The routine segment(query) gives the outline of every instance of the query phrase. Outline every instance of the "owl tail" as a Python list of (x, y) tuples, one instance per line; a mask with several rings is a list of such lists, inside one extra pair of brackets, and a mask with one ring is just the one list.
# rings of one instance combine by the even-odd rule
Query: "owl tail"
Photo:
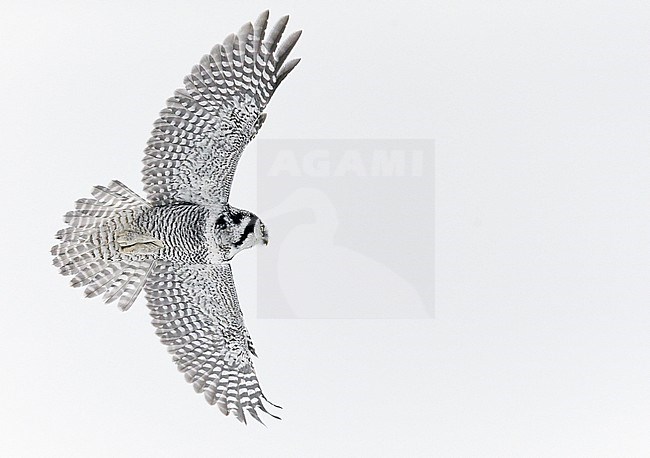
[(147, 246), (147, 242), (153, 247), (149, 253), (134, 255), (124, 249), (124, 241), (134, 237), (129, 230), (129, 224), (144, 209), (150, 206), (147, 202), (119, 181), (112, 181), (107, 187), (97, 186), (92, 189), (93, 199), (79, 199), (76, 203), (76, 210), (68, 212), (64, 217), (67, 227), (57, 232), (56, 237), (61, 242), (52, 248), (51, 252), (54, 257), (53, 263), (62, 275), (73, 275), (71, 282), (72, 287), (85, 286), (85, 297), (93, 297), (103, 294), (103, 300), (108, 303), (118, 300), (118, 308), (125, 311), (131, 306), (142, 289), (155, 261), (152, 254), (156, 251), (158, 241), (154, 239), (146, 241), (138, 240), (142, 246)]

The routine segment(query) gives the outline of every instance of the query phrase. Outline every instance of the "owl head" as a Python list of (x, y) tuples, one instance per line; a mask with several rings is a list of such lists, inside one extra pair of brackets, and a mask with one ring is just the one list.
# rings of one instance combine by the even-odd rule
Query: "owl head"
[(225, 261), (232, 259), (237, 253), (245, 249), (250, 248), (258, 244), (268, 244), (268, 232), (260, 218), (251, 212), (228, 206), (216, 220), (215, 229), (216, 238), (218, 242), (219, 248)]

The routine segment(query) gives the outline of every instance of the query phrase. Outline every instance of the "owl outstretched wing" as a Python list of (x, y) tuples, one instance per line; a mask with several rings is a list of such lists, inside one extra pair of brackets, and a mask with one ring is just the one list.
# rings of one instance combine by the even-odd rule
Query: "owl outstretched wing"
[(154, 266), (145, 288), (152, 321), (162, 342), (167, 346), (179, 370), (184, 372), (186, 380), (192, 384), (197, 393), (203, 393), (209, 404), (216, 404), (225, 415), (232, 413), (242, 422), (246, 422), (245, 412), (261, 422), (258, 411), (277, 417), (268, 412), (263, 402), (271, 404), (262, 393), (251, 359), (255, 352), (249, 335), (244, 325), (230, 266), (229, 264), (211, 265), (187, 265), (160, 260)]
[(282, 17), (267, 33), (268, 11), (264, 11), (253, 24), (247, 23), (235, 34), (230, 35), (208, 53), (184, 80), (184, 88), (177, 90), (156, 122), (145, 151), (143, 174), (144, 188), (152, 205), (162, 205), (178, 202), (188, 202), (204, 205), (213, 205), (227, 202), (237, 163), (246, 145), (255, 136), (265, 119), (264, 109), (279, 84), (298, 63), (300, 59), (286, 60), (302, 32), (295, 32), (279, 43), (288, 21), (288, 16)]

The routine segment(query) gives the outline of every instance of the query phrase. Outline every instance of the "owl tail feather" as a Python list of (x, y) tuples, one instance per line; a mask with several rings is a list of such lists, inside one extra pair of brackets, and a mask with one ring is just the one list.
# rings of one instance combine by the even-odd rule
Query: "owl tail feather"
[[(76, 203), (76, 209), (67, 213), (64, 217), (67, 227), (57, 232), (56, 237), (61, 242), (52, 248), (51, 252), (54, 257), (53, 263), (62, 275), (73, 275), (71, 282), (72, 287), (86, 286), (85, 293), (86, 297), (93, 297), (103, 294), (103, 300), (108, 303), (118, 300), (118, 308), (125, 311), (131, 306), (142, 289), (155, 261), (153, 255), (161, 245), (159, 241), (151, 237), (147, 238), (139, 237), (130, 230), (130, 224), (141, 211), (151, 205), (119, 181), (112, 181), (107, 187), (97, 186), (92, 189), (93, 199), (79, 199)], [(135, 252), (132, 248), (134, 239), (144, 249)]]

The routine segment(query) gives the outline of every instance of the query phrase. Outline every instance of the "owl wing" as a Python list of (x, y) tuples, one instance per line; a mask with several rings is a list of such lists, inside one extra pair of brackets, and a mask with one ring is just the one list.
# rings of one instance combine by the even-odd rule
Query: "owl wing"
[(145, 289), (153, 325), (157, 328), (156, 333), (168, 348), (179, 370), (184, 372), (186, 380), (192, 384), (197, 393), (202, 392), (209, 403), (216, 404), (225, 415), (232, 414), (246, 424), (245, 411), (261, 423), (258, 410), (277, 418), (266, 410), (263, 401), (275, 406), (266, 399), (261, 390), (251, 359), (255, 352), (249, 335), (244, 325), (230, 266), (229, 264), (211, 265), (187, 265), (165, 261), (156, 263), (146, 284)]
[(279, 43), (288, 21), (288, 16), (282, 17), (267, 35), (268, 11), (264, 11), (253, 24), (247, 23), (235, 34), (230, 35), (208, 53), (184, 80), (185, 87), (176, 91), (160, 114), (145, 150), (143, 180), (149, 201), (156, 206), (179, 202), (189, 202), (205, 205), (227, 202), (236, 166), (244, 148), (256, 134), (267, 116), (263, 111), (279, 84), (298, 63), (300, 59), (286, 60), (302, 32), (295, 32)]

